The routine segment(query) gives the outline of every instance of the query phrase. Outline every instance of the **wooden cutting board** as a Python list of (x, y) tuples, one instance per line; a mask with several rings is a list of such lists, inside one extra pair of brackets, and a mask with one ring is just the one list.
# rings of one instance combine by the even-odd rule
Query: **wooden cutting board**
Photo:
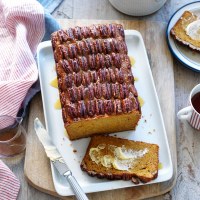
[[(87, 194), (90, 199), (131, 199), (142, 199), (163, 194), (169, 191), (174, 185), (176, 180), (177, 170), (176, 145), (175, 114), (174, 76), (173, 61), (167, 46), (165, 36), (165, 32), (166, 24), (162, 24), (161, 22), (133, 21), (126, 21), (84, 20), (65, 20), (59, 20), (59, 22), (63, 28), (72, 27), (78, 25), (88, 25), (96, 23), (110, 23), (112, 22), (124, 24), (125, 29), (135, 29), (141, 32), (147, 51), (151, 68), (163, 115), (166, 128), (173, 162), (173, 177), (168, 181), (160, 183), (141, 186), (123, 189), (114, 190), (102, 192)], [(39, 190), (55, 196), (57, 196), (63, 199), (71, 199), (74, 197), (60, 197), (56, 192), (54, 188), (51, 172), (49, 160), (46, 156), (44, 151), (35, 134), (33, 127), (33, 122), (36, 117), (39, 117), (44, 124), (44, 118), (41, 95), (39, 94), (31, 101), (28, 123), (27, 147), (26, 152), (24, 169), (27, 180), (31, 185)]]

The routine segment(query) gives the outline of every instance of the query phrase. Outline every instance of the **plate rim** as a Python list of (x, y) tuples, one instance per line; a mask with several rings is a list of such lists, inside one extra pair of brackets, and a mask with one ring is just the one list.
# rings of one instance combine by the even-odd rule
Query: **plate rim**
[(191, 2), (187, 4), (184, 5), (174, 12), (170, 18), (168, 24), (167, 23), (166, 34), (167, 44), (171, 53), (172, 53), (172, 55), (186, 67), (196, 72), (200, 72), (200, 69), (197, 69), (193, 67), (192, 66), (185, 63), (177, 54), (174, 50), (171, 45), (170, 39), (169, 28), (171, 22), (174, 16), (182, 9), (192, 4), (200, 3), (200, 1), (194, 1), (196, 2)]

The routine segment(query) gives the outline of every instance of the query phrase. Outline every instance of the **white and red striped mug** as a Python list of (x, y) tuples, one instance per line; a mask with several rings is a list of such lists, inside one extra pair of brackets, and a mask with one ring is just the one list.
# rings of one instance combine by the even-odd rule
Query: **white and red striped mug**
[(189, 100), (190, 105), (189, 106), (182, 109), (177, 113), (177, 117), (181, 120), (187, 120), (190, 124), (193, 127), (198, 130), (200, 130), (200, 97), (200, 84), (199, 84), (195, 86), (190, 93)]

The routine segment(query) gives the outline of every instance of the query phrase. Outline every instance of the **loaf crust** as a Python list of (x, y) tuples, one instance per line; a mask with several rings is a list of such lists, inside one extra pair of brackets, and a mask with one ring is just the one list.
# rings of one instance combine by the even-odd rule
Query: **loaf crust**
[(188, 11), (185, 11), (178, 21), (176, 23), (173, 28), (172, 28), (170, 32), (173, 38), (179, 42), (179, 43), (184, 45), (188, 47), (193, 50), (198, 51), (200, 51), (200, 41), (196, 41), (191, 38), (186, 34), (186, 30), (185, 30), (188, 25), (193, 22), (197, 20), (199, 18), (196, 15)]
[(107, 25), (93, 25), (89, 27), (77, 27), (66, 30), (60, 30), (52, 34), (51, 38), (54, 56), (56, 64), (56, 69), (58, 81), (58, 85), (64, 124), (70, 139), (72, 140), (97, 134), (108, 133), (134, 129), (136, 126), (141, 116), (141, 111), (137, 91), (134, 85), (134, 78), (132, 74), (130, 60), (127, 54), (127, 47), (125, 41), (124, 30), (121, 24), (109, 24)]
[[(106, 178), (112, 180), (131, 180), (131, 178), (134, 183), (139, 183), (139, 181), (146, 183), (156, 178), (157, 178), (158, 174), (159, 152), (159, 146), (155, 144), (151, 144), (142, 142), (137, 142), (119, 138), (108, 136), (93, 136), (90, 142), (85, 155), (81, 163), (81, 169), (86, 172), (91, 176), (94, 177), (94, 176), (98, 178)], [(114, 168), (110, 168), (108, 169), (102, 165), (98, 165), (90, 159), (89, 153), (91, 148), (96, 148), (99, 144), (112, 145), (114, 145), (120, 147), (124, 145), (127, 149), (140, 150), (148, 147), (149, 151), (143, 158), (137, 160), (136, 163), (137, 170), (133, 169), (129, 171), (124, 171), (118, 170)]]

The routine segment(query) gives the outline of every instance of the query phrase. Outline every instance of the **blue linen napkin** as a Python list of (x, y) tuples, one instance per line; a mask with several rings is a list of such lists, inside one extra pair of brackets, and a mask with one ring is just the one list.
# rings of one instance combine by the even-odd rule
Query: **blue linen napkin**
[[(63, 1), (64, 0), (38, 0), (39, 3), (44, 7), (45, 17), (45, 34), (42, 40), (43, 41), (51, 40), (50, 39), (51, 33), (52, 33), (60, 29), (60, 26), (57, 21), (53, 18), (51, 14)], [(17, 116), (22, 117), (24, 117), (26, 113), (26, 109), (30, 101), (40, 90), (40, 85), (39, 80), (37, 80), (28, 91), (26, 96), (17, 115)]]
[(45, 13), (45, 34), (43, 40), (43, 41), (50, 40), (50, 37), (51, 33), (60, 29), (60, 25), (57, 22), (52, 16), (53, 15), (51, 15), (56, 8), (64, 1), (62, 0), (39, 0), (37, 1), (41, 3), (40, 4), (44, 7)]

